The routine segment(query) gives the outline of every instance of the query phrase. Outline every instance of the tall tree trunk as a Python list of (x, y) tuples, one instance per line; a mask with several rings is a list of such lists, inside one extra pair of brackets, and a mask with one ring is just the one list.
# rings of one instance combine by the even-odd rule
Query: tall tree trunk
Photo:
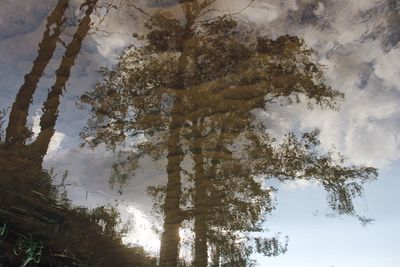
[(202, 130), (202, 122), (198, 122), (199, 125), (195, 124), (193, 128), (193, 143), (192, 152), (194, 156), (194, 177), (195, 181), (194, 202), (194, 222), (195, 244), (194, 267), (207, 267), (208, 260), (207, 239), (207, 231), (208, 231), (206, 222), (207, 218), (207, 201), (209, 200), (207, 194), (207, 183), (208, 183), (204, 168), (204, 157), (202, 147), (203, 138), (201, 134)]
[(215, 246), (213, 253), (212, 251), (211, 260), (211, 267), (220, 267), (220, 251), (219, 247)]
[(168, 150), (168, 156), (167, 170), (168, 178), (164, 208), (164, 231), (161, 238), (160, 259), (160, 266), (165, 267), (171, 267), (178, 266), (179, 254), (179, 244), (180, 240), (179, 233), (179, 229), (184, 218), (183, 213), (179, 206), (182, 194), (181, 183), (181, 169), (180, 165), (183, 159), (184, 154), (180, 144), (180, 132), (185, 120), (185, 110), (181, 101), (182, 93), (186, 90), (185, 85), (185, 73), (187, 72), (188, 60), (194, 47), (198, 44), (197, 40), (193, 37), (193, 31), (192, 27), (199, 10), (197, 0), (191, 1), (180, 0), (186, 20), (185, 30), (185, 35), (182, 41), (182, 51), (178, 61), (177, 67), (178, 71), (177, 78), (173, 86), (178, 92), (174, 105), (170, 127), (169, 139), (167, 144)]
[(88, 6), (84, 16), (80, 22), (71, 42), (68, 45), (59, 67), (56, 71), (56, 79), (55, 83), (52, 87), (43, 106), (43, 114), (40, 120), (40, 132), (36, 140), (33, 144), (42, 159), (47, 152), (48, 147), (55, 130), (55, 126), (58, 115), (58, 110), (60, 102), (60, 98), (65, 88), (66, 83), (69, 78), (71, 69), (81, 49), (82, 43), (87, 34), (90, 29), (90, 25), (91, 21), (90, 17), (97, 3), (97, 0), (86, 0), (83, 6)]
[[(180, 143), (180, 132), (182, 125), (182, 119), (179, 113), (175, 115), (174, 114), (171, 122), (168, 143), (167, 168), (168, 180), (166, 190), (166, 195), (164, 205), (164, 230), (161, 237), (160, 260), (160, 267), (167, 267), (178, 266), (179, 250), (179, 244), (180, 240), (179, 233), (179, 229), (183, 220), (182, 212), (179, 205), (182, 194), (181, 185), (181, 169), (180, 165), (184, 155)], [(180, 103), (176, 103), (174, 108), (176, 112), (181, 107)]]
[(179, 229), (184, 218), (182, 211), (179, 206), (182, 194), (181, 183), (181, 169), (180, 165), (183, 159), (184, 154), (180, 144), (180, 132), (184, 122), (185, 112), (180, 94), (185, 90), (185, 74), (187, 67), (191, 49), (191, 25), (188, 21), (186, 24), (187, 31), (183, 41), (183, 49), (179, 58), (177, 67), (178, 71), (177, 78), (173, 86), (178, 93), (174, 105), (170, 127), (169, 138), (167, 146), (168, 151), (167, 160), (168, 160), (167, 167), (168, 180), (167, 184), (165, 201), (164, 206), (164, 230), (161, 237), (160, 262), (160, 267), (167, 267), (178, 266), (179, 256), (179, 244), (180, 242)]
[(24, 144), (28, 135), (26, 125), (29, 108), (31, 102), (39, 80), (52, 57), (56, 47), (57, 41), (62, 30), (62, 27), (64, 14), (68, 6), (69, 0), (59, 0), (57, 4), (47, 19), (46, 29), (43, 35), (42, 40), (39, 45), (38, 54), (36, 58), (33, 62), (32, 70), (24, 77), (24, 82), (18, 92), (10, 113), (8, 126), (6, 130), (6, 144)]

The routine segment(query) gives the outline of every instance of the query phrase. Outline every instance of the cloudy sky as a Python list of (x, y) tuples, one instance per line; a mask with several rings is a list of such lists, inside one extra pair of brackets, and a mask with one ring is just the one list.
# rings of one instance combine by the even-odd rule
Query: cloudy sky
[[(325, 66), (327, 82), (334, 88), (344, 92), (346, 97), (338, 111), (314, 109), (309, 110), (300, 105), (287, 107), (275, 106), (259, 116), (273, 126), (272, 131), (277, 135), (294, 130), (305, 130), (315, 127), (321, 128), (322, 148), (329, 149), (333, 146), (352, 163), (371, 165), (380, 168), (380, 178), (366, 187), (365, 197), (357, 201), (357, 209), (360, 214), (376, 219), (374, 223), (364, 227), (354, 218), (331, 217), (325, 199), (325, 192), (317, 185), (302, 182), (282, 185), (277, 196), (278, 207), (268, 222), (271, 233), (280, 232), (290, 236), (289, 250), (286, 255), (273, 258), (257, 257), (261, 266), (286, 267), (352, 267), (356, 266), (371, 267), (379, 266), (396, 267), (400, 264), (400, 231), (398, 227), (400, 220), (399, 195), (396, 190), (399, 186), (400, 105), (400, 4), (397, 0), (256, 0), (237, 17), (244, 20), (261, 34), (275, 38), (284, 34), (301, 36), (309, 46), (317, 51), (317, 61)], [(69, 171), (70, 195), (76, 204), (94, 206), (109, 203), (117, 203), (127, 218), (132, 214), (137, 218), (136, 229), (146, 228), (149, 237), (138, 237), (133, 232), (129, 238), (133, 242), (139, 242), (151, 249), (158, 246), (157, 237), (148, 225), (154, 220), (151, 214), (151, 201), (145, 192), (146, 186), (165, 182), (163, 163), (155, 164), (143, 159), (140, 171), (133, 177), (121, 196), (109, 187), (108, 182), (114, 155), (103, 147), (93, 150), (79, 148), (79, 133), (85, 125), (89, 115), (85, 109), (77, 108), (76, 101), (83, 92), (89, 90), (98, 77), (96, 71), (102, 66), (111, 66), (122, 49), (135, 41), (132, 37), (132, 32), (140, 32), (143, 26), (143, 17), (133, 10), (112, 10), (106, 15), (104, 8), (97, 11), (94, 17), (97, 27), (86, 39), (74, 67), (61, 103), (55, 134), (45, 163), (47, 167), (55, 167), (58, 172)], [(11, 106), (25, 74), (29, 72), (44, 30), (47, 15), (56, 2), (49, 0), (1, 0), (0, 8), (0, 108), (7, 108)], [(54, 81), (54, 74), (65, 48), (59, 45), (41, 80), (30, 111), (30, 121), (35, 132), (40, 114), (40, 108), (48, 89)], [(215, 6), (219, 13), (241, 11), (249, 2), (242, 0), (220, 1)], [(153, 1), (137, 0), (136, 4), (151, 13), (156, 7), (175, 8), (176, 0)], [(68, 26), (60, 37), (68, 43), (74, 30), (74, 18), (80, 15), (74, 5), (68, 9)], [(104, 18), (100, 25), (97, 18)]]

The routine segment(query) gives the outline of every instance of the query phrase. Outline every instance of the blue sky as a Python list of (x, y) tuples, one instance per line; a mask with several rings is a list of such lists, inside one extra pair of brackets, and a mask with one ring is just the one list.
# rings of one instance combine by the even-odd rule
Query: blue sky
[[(291, 130), (305, 130), (315, 127), (321, 128), (322, 148), (329, 149), (333, 146), (347, 158), (350, 163), (371, 165), (380, 168), (380, 178), (365, 187), (365, 197), (357, 201), (357, 211), (362, 215), (374, 218), (376, 222), (364, 227), (354, 218), (325, 216), (330, 212), (326, 203), (325, 192), (316, 185), (306, 183), (282, 185), (277, 196), (278, 207), (266, 224), (272, 233), (279, 232), (290, 237), (288, 254), (273, 258), (257, 257), (261, 266), (284, 267), (368, 267), (373, 266), (398, 267), (400, 263), (400, 229), (399, 185), (400, 133), (400, 50), (399, 16), (400, 8), (396, 1), (304, 0), (282, 1), (278, 0), (264, 1), (258, 0), (243, 13), (241, 18), (251, 24), (259, 33), (274, 37), (284, 34), (300, 35), (309, 45), (317, 51), (316, 60), (325, 65), (327, 82), (334, 88), (341, 90), (346, 94), (346, 100), (341, 105), (340, 111), (322, 110), (308, 110), (301, 105), (286, 107), (275, 106), (259, 116), (269, 124), (274, 135), (279, 136)], [(99, 28), (111, 32), (107, 34), (101, 31), (94, 32), (86, 39), (73, 71), (61, 103), (60, 114), (52, 144), (45, 163), (47, 167), (54, 167), (61, 173), (66, 169), (70, 170), (70, 196), (76, 204), (94, 206), (118, 200), (122, 211), (129, 217), (126, 207), (134, 207), (145, 215), (145, 223), (157, 222), (151, 215), (151, 201), (144, 191), (147, 185), (165, 182), (165, 175), (156, 164), (146, 161), (141, 162), (141, 170), (126, 188), (126, 194), (121, 198), (118, 193), (110, 189), (107, 182), (114, 155), (102, 148), (92, 151), (79, 148), (79, 132), (86, 123), (89, 114), (83, 109), (77, 109), (75, 104), (78, 97), (85, 91), (90, 89), (97, 77), (96, 71), (101, 66), (112, 65), (120, 51), (127, 45), (133, 43), (132, 32), (142, 30), (140, 14), (135, 14), (135, 19), (126, 16), (126, 11), (111, 11)], [(44, 29), (46, 14), (55, 1), (49, 0), (0, 1), (0, 108), (10, 107), (25, 74), (29, 71)], [(64, 51), (59, 47), (42, 80), (30, 111), (30, 119), (34, 126), (40, 112), (40, 106), (54, 78), (53, 74)], [(239, 10), (248, 2), (241, 0), (221, 1), (216, 4), (219, 10)], [(73, 29), (67, 28), (63, 38), (67, 38)], [(163, 6), (174, 8), (174, 0)], [(137, 1), (138, 5), (146, 6), (146, 1)], [(74, 15), (72, 7), (68, 15)]]
[(397, 204), (400, 200), (397, 188), (400, 184), (398, 177), (400, 167), (381, 172), (380, 179), (365, 187), (365, 197), (358, 201), (358, 212), (376, 220), (369, 225), (363, 227), (357, 219), (349, 217), (339, 217), (331, 218), (324, 214), (329, 213), (325, 200), (325, 194), (321, 188), (283, 189), (278, 196), (279, 206), (273, 216), (267, 223), (272, 232), (279, 232), (290, 237), (289, 248), (287, 254), (272, 258), (258, 258), (261, 266), (287, 267), (291, 266), (304, 267), (339, 267), (350, 267), (357, 266), (370, 267), (377, 266), (394, 267), (399, 266), (400, 258), (398, 253), (400, 238), (400, 231), (398, 227), (400, 219), (400, 208)]

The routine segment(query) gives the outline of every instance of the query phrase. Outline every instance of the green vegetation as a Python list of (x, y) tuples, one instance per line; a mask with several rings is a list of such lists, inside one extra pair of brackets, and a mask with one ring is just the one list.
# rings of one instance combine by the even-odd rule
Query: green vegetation
[(255, 115), (259, 112), (268, 112), (272, 105), (304, 104), (311, 108), (324, 108), (335, 109), (345, 95), (326, 84), (323, 73), (323, 67), (314, 62), (314, 53), (300, 37), (284, 35), (275, 39), (259, 35), (246, 22), (229, 15), (207, 18), (202, 15), (210, 13), (216, 0), (180, 1), (181, 12), (160, 10), (149, 16), (145, 26), (147, 30), (142, 46), (132, 46), (123, 51), (114, 68), (99, 70), (103, 77), (91, 90), (81, 97), (81, 101), (91, 106), (92, 118), (81, 135), (88, 145), (93, 146), (103, 143), (121, 155), (121, 162), (116, 162), (112, 182), (122, 184), (135, 173), (140, 158), (147, 156), (155, 160), (166, 159), (165, 169), (168, 180), (166, 185), (149, 188), (149, 192), (154, 196), (155, 206), (164, 217), (160, 254), (160, 265), (166, 267), (178, 265), (180, 241), (179, 229), (188, 224), (194, 233), (194, 266), (249, 266), (254, 264), (250, 254), (256, 252), (271, 256), (286, 252), (286, 245), (278, 242), (277, 238), (264, 238), (266, 216), (275, 208), (271, 195), (277, 190), (267, 184), (273, 179), (283, 182), (304, 179), (317, 182), (327, 191), (329, 206), (339, 214), (356, 215), (352, 200), (362, 195), (363, 184), (377, 177), (377, 169), (370, 167), (348, 165), (336, 151), (323, 152), (320, 147), (318, 130), (297, 134), (289, 132), (281, 141), (275, 139), (269, 126), (259, 121)]

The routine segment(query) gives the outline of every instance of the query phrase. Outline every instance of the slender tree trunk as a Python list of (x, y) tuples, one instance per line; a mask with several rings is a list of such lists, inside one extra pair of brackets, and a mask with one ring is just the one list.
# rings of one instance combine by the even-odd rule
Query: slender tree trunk
[(31, 102), (35, 91), (36, 91), (39, 80), (52, 57), (56, 47), (57, 41), (62, 30), (63, 18), (68, 5), (69, 0), (59, 0), (57, 4), (47, 19), (46, 29), (43, 35), (42, 40), (39, 45), (38, 54), (36, 58), (33, 62), (32, 70), (24, 77), (24, 82), (18, 92), (10, 113), (8, 126), (6, 130), (6, 143), (11, 144), (24, 144), (28, 135), (26, 125), (29, 108)]
[[(173, 267), (178, 266), (179, 258), (179, 246), (180, 240), (179, 233), (179, 229), (183, 220), (185, 219), (179, 205), (182, 196), (181, 181), (181, 169), (180, 165), (184, 156), (180, 143), (180, 132), (185, 120), (185, 111), (182, 104), (180, 96), (177, 96), (175, 101), (173, 110), (168, 143), (168, 156), (167, 170), (168, 178), (164, 208), (164, 231), (161, 238), (160, 259), (160, 267)], [(178, 61), (177, 67), (178, 71), (177, 78), (173, 88), (176, 89), (179, 95), (185, 90), (185, 75), (188, 65), (188, 60), (194, 47), (197, 45), (196, 39), (192, 37), (193, 32), (192, 28), (196, 15), (194, 12), (198, 7), (197, 0), (186, 1), (180, 0), (186, 19), (186, 31), (182, 43), (182, 51)]]
[(212, 257), (211, 263), (211, 267), (220, 267), (220, 249), (216, 246), (214, 249), (214, 250), (211, 257)]
[(62, 94), (66, 84), (69, 78), (71, 69), (81, 49), (82, 43), (90, 28), (91, 21), (90, 16), (92, 14), (98, 0), (86, 0), (84, 5), (88, 7), (83, 18), (80, 22), (71, 42), (68, 45), (59, 67), (56, 71), (56, 79), (55, 83), (51, 88), (43, 107), (43, 114), (40, 120), (40, 132), (34, 144), (41, 158), (43, 158), (47, 152), (48, 146), (55, 131), (55, 126), (58, 115), (58, 110), (60, 102), (60, 97)]
[[(179, 229), (184, 218), (179, 205), (182, 194), (181, 183), (181, 169), (180, 165), (184, 156), (180, 143), (180, 133), (183, 123), (185, 115), (185, 111), (182, 104), (180, 96), (177, 96), (174, 105), (170, 127), (169, 139), (167, 144), (168, 150), (168, 156), (167, 170), (168, 178), (164, 208), (164, 230), (161, 237), (160, 262), (160, 267), (169, 267), (178, 266), (179, 258), (179, 244), (180, 242)], [(183, 43), (183, 50), (178, 60), (178, 70), (177, 79), (172, 87), (177, 90), (178, 95), (185, 90), (185, 74), (191, 49), (190, 41), (191, 39), (191, 25), (188, 21), (186, 24), (187, 31)]]
[[(168, 150), (167, 160), (168, 160), (167, 166), (168, 182), (167, 181), (166, 195), (164, 205), (164, 230), (161, 237), (160, 260), (160, 266), (167, 267), (178, 266), (179, 250), (180, 237), (179, 234), (179, 229), (183, 220), (182, 212), (179, 205), (182, 194), (181, 185), (181, 169), (180, 165), (184, 155), (180, 143), (180, 132), (182, 125), (181, 115), (177, 114), (173, 116), (170, 128), (169, 139), (167, 144)], [(179, 113), (183, 111), (178, 111), (180, 108), (180, 103), (176, 103), (174, 107), (175, 112)]]
[(194, 157), (194, 177), (195, 181), (194, 204), (194, 222), (195, 244), (194, 267), (207, 267), (208, 260), (207, 235), (208, 228), (206, 223), (207, 217), (207, 203), (208, 199), (207, 192), (207, 183), (208, 183), (204, 168), (204, 157), (202, 147), (203, 138), (201, 134), (202, 128), (202, 122), (198, 122), (200, 125), (195, 124), (193, 128), (193, 145), (192, 150)]

